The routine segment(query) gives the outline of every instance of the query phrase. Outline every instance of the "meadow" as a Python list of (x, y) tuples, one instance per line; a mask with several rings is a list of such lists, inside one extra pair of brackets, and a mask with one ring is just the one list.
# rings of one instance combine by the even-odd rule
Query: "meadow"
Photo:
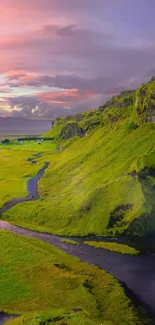
[(111, 276), (97, 267), (80, 262), (79, 259), (72, 257), (66, 253), (55, 247), (38, 240), (19, 236), (11, 233), (0, 230), (1, 263), (0, 274), (0, 310), (13, 314), (23, 315), (14, 320), (10, 320), (8, 324), (57, 324), (73, 325), (77, 324), (86, 325), (100, 324), (109, 325), (122, 325), (126, 324), (133, 325), (138, 325), (147, 324), (146, 318), (139, 320), (138, 311), (132, 304), (130, 300), (126, 295), (123, 289), (116, 279)]
[[(38, 143), (26, 141), (21, 144), (16, 141), (17, 140), (12, 140), (11, 143), (6, 145), (0, 144), (0, 158), (1, 162), (0, 175), (0, 208), (5, 203), (11, 199), (16, 198), (24, 197), (28, 195), (27, 187), (27, 183), (28, 179), (36, 175), (36, 174), (42, 167), (44, 158), (39, 158), (43, 155), (55, 153), (56, 148), (55, 144), (47, 141), (40, 145)], [(37, 163), (33, 164), (27, 159), (32, 158)]]

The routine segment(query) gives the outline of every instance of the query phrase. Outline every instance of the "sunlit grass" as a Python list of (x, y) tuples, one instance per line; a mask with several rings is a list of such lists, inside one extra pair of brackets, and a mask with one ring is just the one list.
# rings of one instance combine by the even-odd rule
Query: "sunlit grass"
[[(39, 160), (40, 162), (49, 161), (50, 165), (43, 177), (39, 182), (39, 191), (41, 196), (41, 200), (33, 202), (29, 202), (20, 204), (3, 214), (3, 218), (16, 224), (32, 229), (70, 236), (75, 235), (83, 236), (92, 235), (118, 235), (124, 233), (136, 219), (136, 222), (140, 216), (150, 213), (154, 200), (154, 188), (150, 181), (142, 181), (138, 177), (134, 177), (130, 174), (133, 170), (138, 172), (146, 166), (155, 166), (155, 124), (149, 124), (144, 125), (131, 132), (127, 132), (128, 118), (119, 121), (112, 127), (107, 119), (104, 126), (100, 127), (89, 133), (87, 137), (81, 138), (75, 138), (62, 143), (63, 150), (58, 152), (49, 153), (49, 150)], [(125, 211), (122, 210), (121, 220), (109, 229), (108, 226), (112, 213), (118, 207), (129, 205), (132, 207)], [(135, 230), (134, 234), (144, 234), (155, 229), (155, 224), (151, 218), (152, 222), (147, 224), (147, 229), (141, 221), (139, 231)]]
[[(126, 297), (123, 289), (116, 279), (106, 273), (98, 268), (81, 262), (76, 258), (70, 256), (66, 253), (55, 247), (35, 239), (18, 236), (8, 232), (0, 231), (1, 262), (0, 273), (0, 310), (15, 314), (23, 314), (26, 325), (31, 322), (26, 319), (30, 319), (40, 313), (44, 314), (31, 323), (40, 324), (43, 318), (51, 319), (57, 316), (62, 316), (67, 320), (67, 324), (77, 324), (79, 319), (81, 325), (86, 324), (90, 325), (103, 323), (113, 325), (122, 325), (127, 324), (132, 325), (139, 324), (135, 309), (131, 305), (130, 299)], [(20, 318), (10, 323), (17, 324), (21, 324), (24, 318)], [(66, 317), (71, 315), (71, 321)]]
[[(26, 142), (21, 145), (16, 143), (11, 145), (3, 146), (5, 145), (0, 145), (0, 207), (5, 203), (11, 199), (21, 197), (28, 195), (27, 187), (27, 183), (28, 179), (36, 175), (36, 174), (42, 167), (45, 160), (44, 157), (48, 154), (55, 152), (56, 147), (54, 143), (45, 142), (40, 147), (35, 143)], [(32, 164), (27, 158), (33, 158), (36, 162), (36, 164)], [(41, 158), (34, 155), (40, 153)]]
[(127, 245), (123, 244), (108, 242), (104, 242), (98, 241), (100, 242), (94, 241), (85, 241), (84, 243), (90, 246), (92, 246), (96, 248), (101, 248), (112, 251), (124, 254), (136, 255), (140, 252), (134, 248)]

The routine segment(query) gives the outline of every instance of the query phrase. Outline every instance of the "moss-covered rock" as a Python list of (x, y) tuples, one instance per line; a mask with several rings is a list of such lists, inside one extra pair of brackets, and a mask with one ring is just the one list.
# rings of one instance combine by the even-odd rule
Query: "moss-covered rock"
[(120, 93), (120, 95), (114, 96), (113, 96), (111, 100), (110, 100), (104, 105), (100, 107), (100, 110), (104, 111), (103, 110), (108, 107), (122, 108), (126, 108), (130, 106), (133, 106), (135, 101), (135, 91), (133, 90), (125, 90)]
[(76, 122), (69, 122), (71, 123), (67, 123), (62, 129), (60, 134), (60, 138), (65, 139), (69, 139), (75, 136), (79, 136), (81, 137), (85, 135), (85, 131), (80, 127), (79, 126)]
[(149, 122), (155, 122), (155, 82), (153, 79), (152, 81), (148, 83), (143, 85), (137, 90), (136, 95), (136, 99), (135, 104), (137, 112), (138, 117), (140, 120), (141, 124), (143, 124)]

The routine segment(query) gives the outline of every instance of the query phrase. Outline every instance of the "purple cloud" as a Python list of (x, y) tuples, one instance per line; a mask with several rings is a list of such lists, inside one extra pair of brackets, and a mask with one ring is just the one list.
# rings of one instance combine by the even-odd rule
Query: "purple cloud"
[[(0, 5), (0, 18), (1, 22), (0, 39), (1, 62), (0, 69), (0, 87), (10, 89), (9, 99), (5, 99), (15, 113), (26, 114), (30, 116), (35, 114), (46, 115), (67, 113), (66, 108), (68, 104), (74, 111), (88, 109), (102, 104), (107, 96), (113, 91), (122, 90), (126, 87), (134, 88), (153, 74), (155, 65), (154, 16), (155, 5), (154, 0), (150, 0), (148, 5), (148, 0), (127, 1), (121, 0), (31, 0), (24, 1), (17, 0), (5, 0), (5, 5)], [(64, 101), (57, 96), (57, 101), (49, 103), (45, 98), (41, 100), (36, 94), (47, 91), (47, 87), (51, 93), (57, 88), (62, 91), (73, 91), (67, 94), (63, 93)], [(78, 89), (78, 96), (74, 96), (74, 89)], [(8, 110), (8, 106), (4, 103), (4, 110)]]

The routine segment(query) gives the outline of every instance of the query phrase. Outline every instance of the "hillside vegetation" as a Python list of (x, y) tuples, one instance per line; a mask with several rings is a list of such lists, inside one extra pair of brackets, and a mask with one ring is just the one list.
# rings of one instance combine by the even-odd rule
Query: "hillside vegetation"
[(113, 236), (126, 233), (140, 235), (145, 235), (155, 231), (155, 126), (155, 80), (148, 83), (143, 85), (136, 91), (126, 91), (115, 97), (105, 105), (96, 110), (73, 116), (57, 119), (49, 132), (43, 135), (47, 137), (54, 138), (57, 145), (61, 147), (63, 151), (58, 151), (51, 155), (46, 154), (46, 161), (52, 162), (39, 184), (41, 199), (34, 202), (22, 203), (3, 214), (3, 218), (19, 225), (29, 228), (64, 235), (109, 235)]

